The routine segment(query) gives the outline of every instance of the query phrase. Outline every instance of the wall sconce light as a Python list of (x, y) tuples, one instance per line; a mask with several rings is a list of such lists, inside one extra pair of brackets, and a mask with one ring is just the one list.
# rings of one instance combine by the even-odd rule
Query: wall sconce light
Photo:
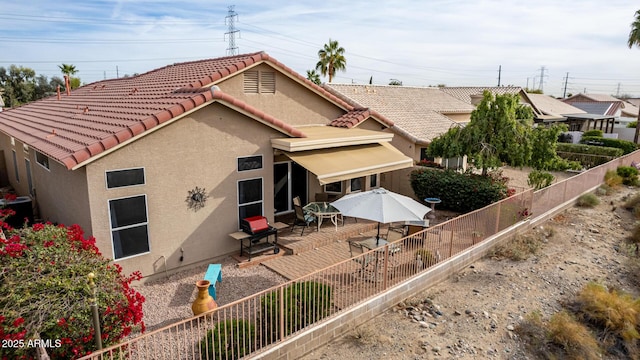
[(194, 211), (197, 211), (204, 207), (205, 204), (208, 197), (204, 188), (195, 187), (195, 189), (188, 191), (188, 195), (185, 201), (187, 202), (188, 208)]

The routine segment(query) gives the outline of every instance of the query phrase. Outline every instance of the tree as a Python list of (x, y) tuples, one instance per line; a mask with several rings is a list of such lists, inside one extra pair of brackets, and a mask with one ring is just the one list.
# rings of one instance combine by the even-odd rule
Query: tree
[[(89, 299), (93, 294), (88, 277), (89, 272), (95, 274), (96, 295), (102, 334), (102, 343), (104, 347), (116, 344), (135, 330), (144, 331), (142, 308), (144, 297), (130, 286), (132, 281), (141, 279), (139, 272), (124, 277), (121, 267), (100, 255), (93, 238), (85, 238), (82, 230), (77, 224), (69, 227), (37, 223), (30, 227), (14, 230), (0, 220), (0, 225), (7, 230), (7, 237), (0, 236), (0, 319), (0, 341), (14, 340), (17, 345), (20, 340), (39, 339), (55, 341), (47, 350), (52, 359), (76, 359), (96, 350)], [(0, 358), (34, 358), (34, 349), (26, 347), (0, 348)], [(1, 209), (4, 218), (11, 214), (5, 209)]]
[(74, 65), (68, 64), (61, 64), (63, 65), (58, 65), (63, 75), (64, 75), (68, 76), (71, 89), (74, 89), (79, 87), (81, 82), (80, 78), (74, 77), (71, 75), (75, 75), (78, 71)]
[[(630, 31), (627, 45), (631, 49), (634, 45), (640, 47), (640, 9), (635, 14), (635, 18), (631, 25), (631, 31)], [(634, 143), (638, 143), (640, 132), (640, 121), (638, 121), (636, 127), (634, 139)], [(638, 120), (640, 120), (640, 110), (639, 108)]]
[(323, 49), (319, 50), (318, 53), (319, 60), (315, 68), (324, 76), (329, 76), (329, 82), (331, 82), (337, 71), (346, 71), (346, 58), (344, 57), (345, 49), (339, 46), (338, 41), (329, 39), (329, 43), (324, 45)]
[(35, 71), (32, 69), (24, 67), (19, 67), (15, 65), (11, 65), (8, 70), (0, 66), (0, 85), (4, 90), (3, 98), (6, 107), (16, 107), (36, 99), (34, 98), (35, 80)]
[(500, 167), (504, 162), (514, 166), (523, 166), (528, 164), (531, 158), (532, 150), (532, 145), (529, 139), (532, 126), (533, 113), (531, 109), (521, 104), (517, 94), (494, 95), (486, 90), (483, 95), (483, 99), (471, 115), (471, 120), (467, 126), (461, 129), (453, 128), (441, 136), (434, 139), (427, 150), (430, 156), (451, 157), (467, 155), (474, 167), (482, 169), (482, 175), (487, 175), (490, 168)]
[(390, 79), (389, 84), (387, 85), (398, 86), (402, 86), (403, 84), (401, 80), (395, 79)]
[(318, 85), (321, 85), (321, 81), (320, 76), (316, 71), (317, 70), (307, 70), (307, 79), (314, 83)]

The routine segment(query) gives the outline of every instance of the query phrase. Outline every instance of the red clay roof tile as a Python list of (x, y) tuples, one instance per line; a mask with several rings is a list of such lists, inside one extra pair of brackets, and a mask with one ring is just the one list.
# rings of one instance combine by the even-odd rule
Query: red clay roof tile
[(78, 166), (93, 157), (207, 102), (213, 100), (225, 102), (251, 114), (264, 123), (294, 137), (305, 137), (301, 131), (238, 100), (217, 90), (212, 90), (209, 86), (234, 73), (262, 61), (266, 61), (346, 110), (351, 110), (352, 106), (311, 82), (263, 52), (169, 65), (137, 76), (100, 81), (73, 90), (70, 96), (62, 95), (59, 100), (56, 95), (16, 108), (0, 112), (0, 131), (14, 137), (71, 169)]

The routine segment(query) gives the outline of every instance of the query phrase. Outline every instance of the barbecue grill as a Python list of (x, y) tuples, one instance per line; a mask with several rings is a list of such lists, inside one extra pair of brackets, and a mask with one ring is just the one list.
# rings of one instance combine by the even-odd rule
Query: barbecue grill
[[(240, 226), (242, 231), (249, 235), (246, 239), (248, 241), (248, 245), (243, 245), (241, 239), (241, 248), (240, 255), (242, 256), (243, 252), (247, 252), (249, 256), (249, 262), (251, 259), (251, 255), (268, 250), (272, 249), (276, 255), (279, 251), (277, 244), (277, 229), (269, 225), (267, 218), (263, 216), (252, 216), (241, 220)], [(269, 242), (269, 235), (276, 235), (273, 243)], [(260, 243), (263, 239), (267, 241)]]

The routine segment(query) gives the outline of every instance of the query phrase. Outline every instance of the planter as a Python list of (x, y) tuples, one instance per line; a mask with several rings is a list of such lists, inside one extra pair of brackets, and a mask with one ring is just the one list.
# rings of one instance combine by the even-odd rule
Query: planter
[(194, 315), (198, 315), (212, 310), (217, 308), (217, 304), (213, 298), (209, 294), (208, 289), (211, 281), (205, 280), (201, 280), (196, 282), (196, 287), (198, 288), (198, 292), (196, 298), (192, 304), (192, 311)]

